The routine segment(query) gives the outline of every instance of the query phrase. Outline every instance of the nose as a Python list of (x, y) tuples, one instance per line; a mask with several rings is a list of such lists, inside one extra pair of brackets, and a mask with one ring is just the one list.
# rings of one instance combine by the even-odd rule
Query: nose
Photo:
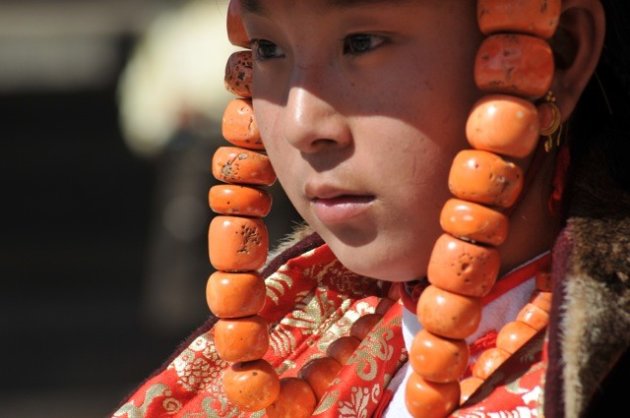
[(339, 91), (330, 93), (337, 96), (329, 96), (322, 90), (295, 84), (290, 89), (284, 111), (283, 126), (284, 139), (303, 153), (311, 154), (326, 150), (345, 147), (350, 143), (352, 138), (347, 118), (335, 106), (333, 98), (340, 97)]

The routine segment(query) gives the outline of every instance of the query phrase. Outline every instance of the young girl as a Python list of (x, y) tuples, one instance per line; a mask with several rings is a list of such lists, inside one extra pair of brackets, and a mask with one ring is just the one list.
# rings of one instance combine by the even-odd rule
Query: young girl
[[(116, 417), (200, 416), (339, 417), (547, 416), (556, 417), (601, 416), (603, 406), (620, 405), (620, 380), (627, 368), (627, 350), (630, 343), (630, 219), (627, 168), (621, 144), (628, 139), (628, 84), (623, 23), (630, 15), (626, 3), (610, 0), (302, 0), (232, 0), (227, 25), (232, 42), (252, 50), (236, 53), (228, 62), (227, 85), (240, 98), (228, 106), (224, 119), (224, 137), (237, 147), (220, 148), (212, 162), (213, 175), (229, 184), (210, 191), (210, 205), (218, 214), (210, 228), (210, 259), (217, 272), (208, 280), (207, 301), (216, 317), (203, 327), (115, 413)], [(268, 213), (269, 200), (258, 187), (275, 181), (269, 162), (287, 194), (308, 226), (257, 274), (266, 257), (266, 234), (260, 218)]]

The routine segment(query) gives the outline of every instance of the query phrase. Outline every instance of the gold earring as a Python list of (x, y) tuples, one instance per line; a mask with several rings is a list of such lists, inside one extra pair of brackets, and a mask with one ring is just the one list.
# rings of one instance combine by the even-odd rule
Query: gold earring
[(556, 98), (552, 91), (549, 91), (546, 95), (543, 102), (538, 106), (538, 110), (540, 122), (540, 135), (546, 137), (544, 145), (545, 151), (548, 153), (552, 151), (555, 147), (559, 147), (561, 142), (563, 126), (562, 125), (562, 116), (559, 108), (556, 103)]

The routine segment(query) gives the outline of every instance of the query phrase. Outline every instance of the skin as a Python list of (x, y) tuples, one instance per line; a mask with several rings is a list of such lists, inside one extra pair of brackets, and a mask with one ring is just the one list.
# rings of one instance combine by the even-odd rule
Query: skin
[[(450, 197), (447, 180), (451, 162), (458, 151), (468, 147), (464, 135), (466, 119), (473, 103), (482, 96), (474, 85), (472, 76), (474, 57), (482, 38), (476, 26), (474, 1), (448, 0), (394, 1), (266, 0), (262, 2), (244, 1), (244, 22), (254, 50), (254, 109), (265, 146), (282, 186), (300, 214), (322, 237), (345, 266), (356, 273), (385, 280), (402, 281), (424, 276), (433, 244), (441, 232), (438, 220), (442, 205)], [(512, 234), (502, 248), (504, 270), (549, 249), (557, 230), (557, 221), (549, 218), (546, 207), (552, 158), (548, 158), (529, 191), (512, 216)], [(322, 216), (322, 206), (361, 208), (343, 216)], [(563, 91), (558, 105), (567, 110), (576, 104), (564, 100), (571, 95)], [(567, 4), (578, 3), (581, 11), (590, 0), (569, 0)], [(604, 28), (591, 24), (592, 31), (599, 32)], [(526, 169), (529, 161), (518, 161)]]

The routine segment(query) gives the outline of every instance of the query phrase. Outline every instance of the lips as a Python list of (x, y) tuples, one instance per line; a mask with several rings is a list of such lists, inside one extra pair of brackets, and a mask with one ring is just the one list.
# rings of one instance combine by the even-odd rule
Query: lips
[(311, 206), (314, 213), (321, 222), (327, 225), (332, 225), (347, 222), (359, 216), (369, 209), (375, 200), (375, 196), (365, 193), (340, 189), (335, 187), (322, 185), (322, 186), (307, 185), (306, 193), (311, 202)]

